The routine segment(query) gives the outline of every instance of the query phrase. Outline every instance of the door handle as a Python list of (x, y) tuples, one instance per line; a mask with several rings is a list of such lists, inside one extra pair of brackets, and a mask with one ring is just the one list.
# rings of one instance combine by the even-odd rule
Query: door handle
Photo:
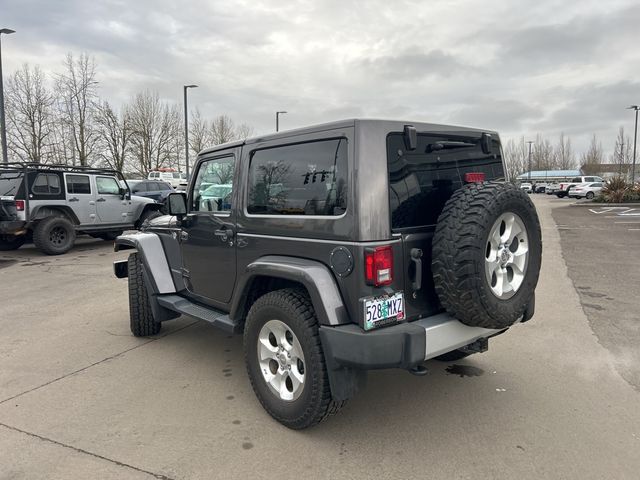
[(70, 198), (68, 201), (71, 202), (75, 202), (79, 201), (79, 198), (75, 197)]
[(104, 198), (99, 198), (95, 201), (100, 202), (104, 202), (107, 200)]
[(415, 276), (412, 285), (413, 290), (417, 291), (421, 289), (422, 277), (422, 262), (423, 250), (416, 248), (412, 248), (410, 251), (411, 260), (415, 263)]
[(231, 228), (225, 227), (220, 228), (222, 229), (218, 229), (214, 231), (214, 235), (220, 238), (221, 241), (225, 242), (229, 239), (227, 238), (233, 235), (233, 232)]

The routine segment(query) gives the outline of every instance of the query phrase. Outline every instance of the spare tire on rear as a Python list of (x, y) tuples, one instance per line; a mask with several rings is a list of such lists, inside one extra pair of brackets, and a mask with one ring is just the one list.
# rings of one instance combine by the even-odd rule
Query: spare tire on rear
[(541, 264), (542, 246), (540, 224), (535, 208), (528, 195), (511, 184), (487, 182), (467, 185), (456, 191), (448, 201), (439, 217), (433, 241), (432, 254), (432, 269), (436, 292), (444, 308), (452, 315), (467, 325), (495, 329), (507, 328), (522, 317), (533, 296), (538, 279)]

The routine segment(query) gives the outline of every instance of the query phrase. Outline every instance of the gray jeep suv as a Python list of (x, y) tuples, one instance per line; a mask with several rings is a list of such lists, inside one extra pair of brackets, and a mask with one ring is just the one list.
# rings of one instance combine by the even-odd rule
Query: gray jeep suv
[(0, 165), (0, 250), (15, 250), (31, 238), (38, 249), (50, 256), (65, 253), (73, 247), (77, 232), (112, 241), (125, 230), (137, 228), (149, 219), (160, 215), (162, 205), (150, 199), (133, 195), (120, 172), (109, 169), (33, 163), (9, 163)]
[[(187, 192), (168, 195), (169, 215), (152, 220), (141, 232), (116, 238), (115, 250), (131, 248), (138, 251), (114, 265), (116, 276), (129, 278), (130, 325), (134, 336), (157, 335), (163, 322), (184, 314), (208, 322), (228, 332), (243, 333), (246, 368), (255, 393), (266, 411), (282, 424), (295, 429), (310, 427), (334, 412), (363, 385), (369, 369), (397, 368), (423, 375), (427, 359), (455, 360), (487, 349), (488, 339), (532, 317), (541, 258), (541, 232), (535, 209), (527, 195), (505, 181), (500, 141), (496, 132), (434, 124), (371, 120), (346, 120), (222, 145), (200, 152)], [(212, 185), (225, 186), (224, 195), (203, 196)]]

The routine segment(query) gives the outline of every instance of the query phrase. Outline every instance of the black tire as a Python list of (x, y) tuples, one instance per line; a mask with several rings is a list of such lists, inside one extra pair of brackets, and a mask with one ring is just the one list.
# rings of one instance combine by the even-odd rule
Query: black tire
[(564, 191), (559, 191), (561, 192), (556, 192), (556, 196), (559, 198), (563, 198), (568, 194)]
[(142, 227), (143, 225), (152, 219), (155, 218), (162, 216), (161, 212), (157, 210), (145, 210), (140, 216), (138, 224), (138, 228)]
[(130, 328), (133, 335), (137, 337), (149, 336), (158, 334), (161, 330), (162, 324), (154, 320), (149, 301), (144, 279), (142, 263), (138, 256), (138, 253), (131, 253), (128, 259), (128, 284), (129, 298), (130, 320)]
[(26, 235), (0, 235), (0, 251), (10, 251), (15, 250), (21, 247), (26, 241)]
[(595, 195), (593, 191), (592, 193), (591, 191), (586, 193), (586, 199), (590, 199), (589, 200), (593, 199)]
[[(522, 317), (533, 296), (538, 279), (541, 263), (542, 245), (540, 225), (535, 208), (528, 195), (511, 184), (502, 183), (467, 184), (453, 194), (439, 217), (433, 242), (432, 267), (435, 289), (442, 304), (447, 311), (466, 325), (496, 329), (507, 328)], [(501, 298), (494, 294), (485, 274), (486, 255), (490, 231), (500, 216), (506, 213), (514, 213), (522, 222), (528, 238), (528, 259), (521, 284), (510, 297)]]
[(44, 253), (50, 255), (57, 255), (66, 253), (73, 247), (76, 236), (75, 228), (71, 221), (65, 217), (59, 216), (52, 216), (39, 221), (34, 230), (33, 237), (33, 241), (36, 247)]
[(474, 352), (468, 352), (460, 350), (454, 350), (435, 357), (434, 356), (435, 360), (447, 362), (455, 361), (460, 360), (467, 357)]
[[(322, 349), (319, 337), (316, 317), (312, 304), (304, 292), (293, 289), (283, 289), (270, 292), (258, 298), (249, 311), (244, 330), (244, 352), (247, 371), (253, 389), (262, 406), (275, 420), (292, 429), (303, 429), (313, 426), (339, 410), (345, 402), (333, 402)], [(288, 402), (278, 397), (269, 389), (260, 369), (257, 348), (260, 331), (267, 322), (274, 319), (280, 320), (295, 334), (301, 346), (305, 360), (305, 383), (302, 391), (297, 399)]]
[(119, 236), (123, 234), (123, 233), (122, 229), (118, 231), (112, 231), (100, 233), (95, 235), (96, 237), (106, 241), (113, 241)]

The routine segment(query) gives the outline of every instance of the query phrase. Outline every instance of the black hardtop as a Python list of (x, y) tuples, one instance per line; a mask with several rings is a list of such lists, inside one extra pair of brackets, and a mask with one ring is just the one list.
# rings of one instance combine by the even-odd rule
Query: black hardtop
[(497, 131), (463, 126), (397, 120), (379, 119), (353, 118), (348, 119), (319, 124), (252, 137), (246, 139), (226, 143), (207, 148), (203, 150), (199, 153), (200, 156), (240, 146), (253, 144), (281, 139), (343, 128), (373, 128), (391, 131), (403, 131), (405, 125), (410, 125), (415, 127), (418, 132), (443, 132), (450, 131), (476, 133), (481, 132), (485, 132), (494, 135), (498, 135)]

